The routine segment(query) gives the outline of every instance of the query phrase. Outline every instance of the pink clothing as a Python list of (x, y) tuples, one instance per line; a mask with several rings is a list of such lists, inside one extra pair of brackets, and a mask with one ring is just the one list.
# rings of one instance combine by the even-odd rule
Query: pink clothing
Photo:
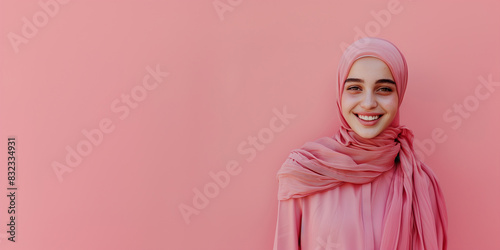
[[(386, 203), (393, 176), (393, 170), (386, 172), (370, 183), (360, 185), (347, 183), (338, 187), (300, 198), (279, 201), (278, 225), (274, 249), (286, 249), (291, 250), (300, 249), (304, 250), (371, 249), (380, 249), (380, 242)], [(298, 243), (300, 237), (300, 248)]]
[(386, 63), (390, 69), (396, 83), (400, 106), (406, 88), (407, 76), (407, 68), (405, 58), (394, 45), (386, 40), (375, 38), (364, 38), (356, 42), (347, 49), (342, 58), (339, 67), (339, 89), (337, 102), (342, 126), (334, 137), (324, 137), (314, 141), (305, 143), (300, 149), (293, 150), (278, 172), (279, 186), (279, 210), (274, 249), (281, 250), (300, 249), (304, 250), (329, 249), (343, 250), (372, 249), (392, 250), (397, 249), (411, 249), (416, 250), (447, 249), (447, 217), (444, 198), (435, 176), (431, 169), (417, 158), (413, 149), (413, 134), (408, 128), (399, 125), (399, 115), (397, 115), (392, 124), (376, 137), (370, 139), (362, 138), (351, 129), (341, 114), (340, 97), (342, 93), (344, 81), (354, 61), (362, 57), (371, 56), (378, 58)]

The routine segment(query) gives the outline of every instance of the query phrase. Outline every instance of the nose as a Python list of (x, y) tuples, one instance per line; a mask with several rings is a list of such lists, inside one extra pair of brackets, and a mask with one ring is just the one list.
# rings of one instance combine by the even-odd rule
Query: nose
[(378, 105), (376, 100), (374, 94), (367, 92), (363, 97), (363, 99), (360, 104), (361, 107), (368, 110), (377, 107), (377, 105)]

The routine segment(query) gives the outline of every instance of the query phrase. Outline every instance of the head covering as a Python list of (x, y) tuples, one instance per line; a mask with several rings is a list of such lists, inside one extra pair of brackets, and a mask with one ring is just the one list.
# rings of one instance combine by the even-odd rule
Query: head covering
[[(324, 137), (304, 144), (301, 148), (293, 150), (278, 172), (279, 187), (278, 200), (304, 197), (322, 191), (337, 187), (345, 183), (362, 184), (371, 182), (385, 172), (394, 169), (393, 180), (385, 210), (384, 224), (380, 249), (447, 249), (447, 217), (443, 194), (431, 169), (416, 157), (413, 147), (413, 133), (407, 127), (399, 125), (399, 110), (391, 125), (374, 138), (368, 139), (357, 135), (349, 126), (342, 115), (340, 103), (345, 81), (351, 67), (357, 59), (368, 56), (378, 58), (387, 64), (396, 83), (399, 101), (398, 105), (401, 105), (406, 88), (408, 71), (406, 61), (403, 55), (392, 43), (380, 38), (364, 38), (355, 42), (345, 50), (338, 67), (338, 79), (337, 104), (342, 125), (334, 137)], [(437, 204), (435, 209), (432, 204)]]
[[(386, 40), (378, 38), (364, 38), (357, 41), (347, 48), (341, 58), (338, 68), (338, 79), (337, 86), (338, 88), (337, 105), (342, 126), (349, 128), (349, 126), (342, 115), (341, 108), (341, 97), (343, 92), (345, 80), (347, 79), (350, 69), (356, 60), (365, 57), (374, 57), (384, 62), (389, 68), (396, 83), (398, 95), (398, 106), (401, 105), (406, 90), (408, 75), (408, 70), (405, 58), (395, 45)], [(399, 110), (390, 126), (397, 127), (399, 124)]]

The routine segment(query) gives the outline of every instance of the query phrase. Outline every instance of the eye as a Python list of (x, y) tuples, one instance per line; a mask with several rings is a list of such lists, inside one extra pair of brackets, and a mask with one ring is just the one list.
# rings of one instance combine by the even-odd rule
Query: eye
[(348, 86), (346, 89), (346, 90), (353, 91), (360, 91), (361, 89), (359, 86), (355, 85), (351, 85), (352, 86)]
[(381, 91), (384, 92), (393, 92), (393, 89), (388, 87), (382, 87), (378, 89)]

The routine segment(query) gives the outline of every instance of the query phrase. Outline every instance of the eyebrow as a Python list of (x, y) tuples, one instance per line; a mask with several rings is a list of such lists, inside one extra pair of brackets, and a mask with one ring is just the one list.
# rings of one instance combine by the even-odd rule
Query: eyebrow
[[(347, 78), (344, 83), (351, 82), (365, 83), (364, 82), (364, 80), (357, 78)], [(396, 84), (393, 80), (389, 79), (380, 79), (376, 81), (375, 84), (382, 83), (387, 83)]]

